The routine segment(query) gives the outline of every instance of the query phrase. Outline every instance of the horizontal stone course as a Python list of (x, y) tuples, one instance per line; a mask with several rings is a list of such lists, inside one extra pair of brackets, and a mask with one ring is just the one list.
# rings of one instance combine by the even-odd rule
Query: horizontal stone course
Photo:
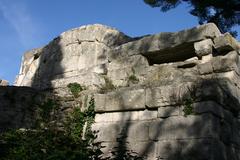
[(132, 90), (121, 91), (110, 92), (106, 94), (96, 94), (95, 96), (96, 106), (95, 110), (96, 112), (109, 111), (117, 111), (134, 110), (145, 109), (145, 90), (143, 89), (134, 89)]
[(197, 138), (201, 138), (218, 137), (218, 133), (220, 128), (218, 119), (213, 116), (209, 114), (204, 115), (200, 116), (189, 115), (186, 117), (182, 116), (176, 117), (169, 117), (171, 118), (157, 120), (152, 122), (149, 129), (149, 136), (151, 140), (171, 140), (176, 139), (174, 140), (180, 139)]
[(156, 156), (160, 159), (168, 160), (169, 159), (173, 160), (182, 159), (188, 159), (201, 160), (205, 159), (212, 160), (227, 160), (227, 155), (225, 150), (225, 146), (219, 141), (214, 139), (193, 139), (191, 140), (168, 141), (159, 141), (157, 145), (157, 152)]

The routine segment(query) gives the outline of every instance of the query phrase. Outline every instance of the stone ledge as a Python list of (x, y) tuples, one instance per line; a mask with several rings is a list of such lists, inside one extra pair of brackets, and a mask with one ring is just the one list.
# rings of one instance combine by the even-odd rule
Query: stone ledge
[(230, 33), (226, 33), (220, 36), (215, 38), (214, 41), (214, 46), (215, 48), (218, 52), (223, 54), (228, 52), (231, 51), (235, 50), (236, 51), (240, 51), (240, 46), (235, 38), (232, 37)]
[(134, 90), (129, 90), (123, 91), (119, 90), (119, 91), (110, 92), (106, 94), (95, 94), (95, 105), (96, 103), (95, 111), (98, 112), (120, 111), (134, 110), (138, 110), (145, 109), (145, 90), (143, 89), (132, 89)]
[(219, 137), (220, 125), (220, 120), (210, 114), (204, 114), (202, 115), (189, 115), (186, 117), (180, 116), (174, 117), (170, 117), (166, 119), (161, 119), (153, 121), (150, 123), (149, 130), (149, 138), (152, 140), (176, 140), (181, 139), (202, 138), (217, 138)]
[(162, 33), (154, 35), (146, 36), (138, 40), (126, 43), (118, 47), (113, 50), (113, 55), (121, 55), (126, 53), (129, 55), (135, 55), (140, 54), (144, 55), (148, 59), (151, 64), (157, 64), (170, 62), (181, 61), (195, 56), (195, 52), (194, 50), (193, 43), (199, 41), (209, 38), (214, 38), (220, 36), (221, 34), (217, 27), (212, 23), (203, 25), (193, 28), (173, 33), (170, 32)]

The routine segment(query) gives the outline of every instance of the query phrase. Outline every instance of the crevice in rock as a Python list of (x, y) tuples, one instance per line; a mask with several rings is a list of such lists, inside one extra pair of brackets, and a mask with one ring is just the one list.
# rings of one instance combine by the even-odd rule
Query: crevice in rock
[(150, 65), (156, 64), (160, 64), (173, 62), (177, 62), (184, 61), (188, 59), (196, 56), (194, 48), (193, 43), (184, 43), (186, 44), (182, 44), (173, 48), (168, 48), (163, 50), (150, 52), (144, 53), (141, 54), (145, 57), (146, 57)]

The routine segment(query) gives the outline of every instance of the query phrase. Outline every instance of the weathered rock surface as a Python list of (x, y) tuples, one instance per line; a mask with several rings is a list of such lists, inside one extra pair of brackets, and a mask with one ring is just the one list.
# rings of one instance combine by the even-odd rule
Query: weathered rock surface
[[(151, 160), (155, 159), (172, 160), (184, 159), (215, 160), (240, 160), (240, 124), (239, 120), (240, 104), (240, 78), (239, 43), (229, 34), (222, 34), (214, 24), (208, 24), (173, 33), (162, 33), (135, 38), (131, 38), (116, 30), (102, 25), (91, 25), (85, 26), (65, 32), (44, 47), (27, 52), (23, 57), (20, 73), (16, 81), (16, 86), (29, 86), (38, 90), (42, 93), (58, 97), (57, 101), (60, 105), (60, 114), (59, 119), (64, 118), (65, 112), (77, 106), (83, 110), (88, 107), (89, 99), (94, 96), (96, 117), (92, 129), (97, 131), (97, 137), (96, 141), (102, 144), (103, 157), (117, 155), (112, 153), (124, 149), (127, 153), (132, 152), (145, 159)], [(0, 122), (2, 129), (7, 128), (8, 121), (11, 128), (24, 126), (23, 122), (28, 127), (31, 123), (24, 119), (31, 119), (32, 111), (21, 117), (21, 115), (29, 105), (23, 101), (18, 102), (20, 97), (16, 91), (15, 99), (19, 105), (15, 108), (21, 108), (21, 114), (15, 109), (10, 113), (10, 102), (0, 103), (0, 109), (3, 108), (0, 116), (5, 116)], [(82, 85), (85, 89), (78, 98), (72, 96), (66, 86), (74, 81)], [(35, 91), (24, 91), (27, 101)], [(17, 123), (18, 117), (11, 122), (10, 118), (19, 116), (23, 123)], [(5, 102), (3, 93), (10, 89), (0, 92), (0, 100)]]
[(5, 80), (1, 80), (0, 78), (0, 86), (8, 86), (9, 84), (9, 82)]
[(127, 53), (128, 55), (132, 55), (141, 54), (147, 57), (147, 58), (151, 64), (168, 63), (166, 62), (182, 61), (186, 59), (190, 58), (195, 55), (194, 50), (193, 43), (209, 38), (214, 38), (220, 36), (221, 34), (217, 27), (212, 23), (200, 26), (191, 29), (185, 30), (179, 32), (173, 33), (170, 32), (147, 36), (135, 41), (124, 44), (118, 47), (114, 50), (114, 54), (120, 54)]
[[(179, 61), (182, 61), (198, 55), (202, 56), (206, 54), (211, 54), (211, 44), (206, 45), (208, 51), (203, 51), (203, 47), (206, 50), (206, 46), (195, 44), (195, 50), (193, 43), (200, 41), (213, 39), (221, 35), (215, 24), (208, 24), (204, 25), (174, 33), (162, 33), (143, 37), (139, 39), (130, 38), (117, 30), (101, 25), (93, 25), (85, 26), (65, 32), (55, 39), (45, 47), (27, 52), (23, 58), (22, 65), (19, 76), (16, 81), (16, 85), (23, 86), (31, 86), (40, 89), (54, 88), (66, 85), (67, 81), (63, 82), (66, 78), (69, 81), (77, 81), (92, 88), (95, 88), (104, 85), (104, 80), (100, 75), (107, 75), (116, 86), (124, 86), (128, 85), (127, 80), (129, 76), (136, 74), (141, 82), (144, 78), (144, 74), (148, 73), (149, 64), (155, 64)], [(96, 74), (91, 76), (87, 73)], [(208, 53), (199, 53), (201, 52), (210, 52)]]
[(215, 46), (216, 50), (220, 53), (227, 53), (227, 52), (235, 50), (238, 51), (240, 50), (240, 46), (237, 41), (237, 40), (232, 37), (231, 34), (227, 33), (225, 33), (225, 34), (215, 38), (214, 41)]
[[(98, 24), (92, 25), (85, 26), (68, 31), (63, 33), (52, 41), (47, 46), (27, 52), (23, 58), (20, 73), (16, 81), (16, 85), (21, 86), (31, 86), (38, 89), (45, 89), (56, 87), (61, 87), (65, 85), (70, 81), (77, 81), (85, 85), (90, 85), (91, 87), (98, 86), (103, 83), (103, 79), (100, 75), (106, 73), (106, 69), (108, 62), (108, 53), (110, 49), (116, 46), (131, 40), (131, 38), (116, 30), (109, 27)], [(87, 75), (85, 74), (92, 73), (92, 76)], [(64, 81), (59, 82), (60, 79)], [(90, 84), (88, 83), (90, 80)]]

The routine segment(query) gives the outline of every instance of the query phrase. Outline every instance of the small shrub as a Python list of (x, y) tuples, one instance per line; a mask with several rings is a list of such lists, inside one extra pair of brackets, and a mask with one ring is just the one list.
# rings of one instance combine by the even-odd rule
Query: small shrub
[(84, 90), (84, 87), (79, 84), (75, 82), (76, 83), (69, 83), (67, 86), (72, 94), (73, 94), (74, 97), (78, 97), (80, 92)]
[(128, 82), (130, 82), (134, 84), (138, 83), (139, 81), (139, 79), (133, 74), (128, 77)]
[(184, 103), (184, 108), (183, 109), (184, 115), (185, 117), (189, 115), (194, 114), (193, 105), (193, 99), (186, 99)]

